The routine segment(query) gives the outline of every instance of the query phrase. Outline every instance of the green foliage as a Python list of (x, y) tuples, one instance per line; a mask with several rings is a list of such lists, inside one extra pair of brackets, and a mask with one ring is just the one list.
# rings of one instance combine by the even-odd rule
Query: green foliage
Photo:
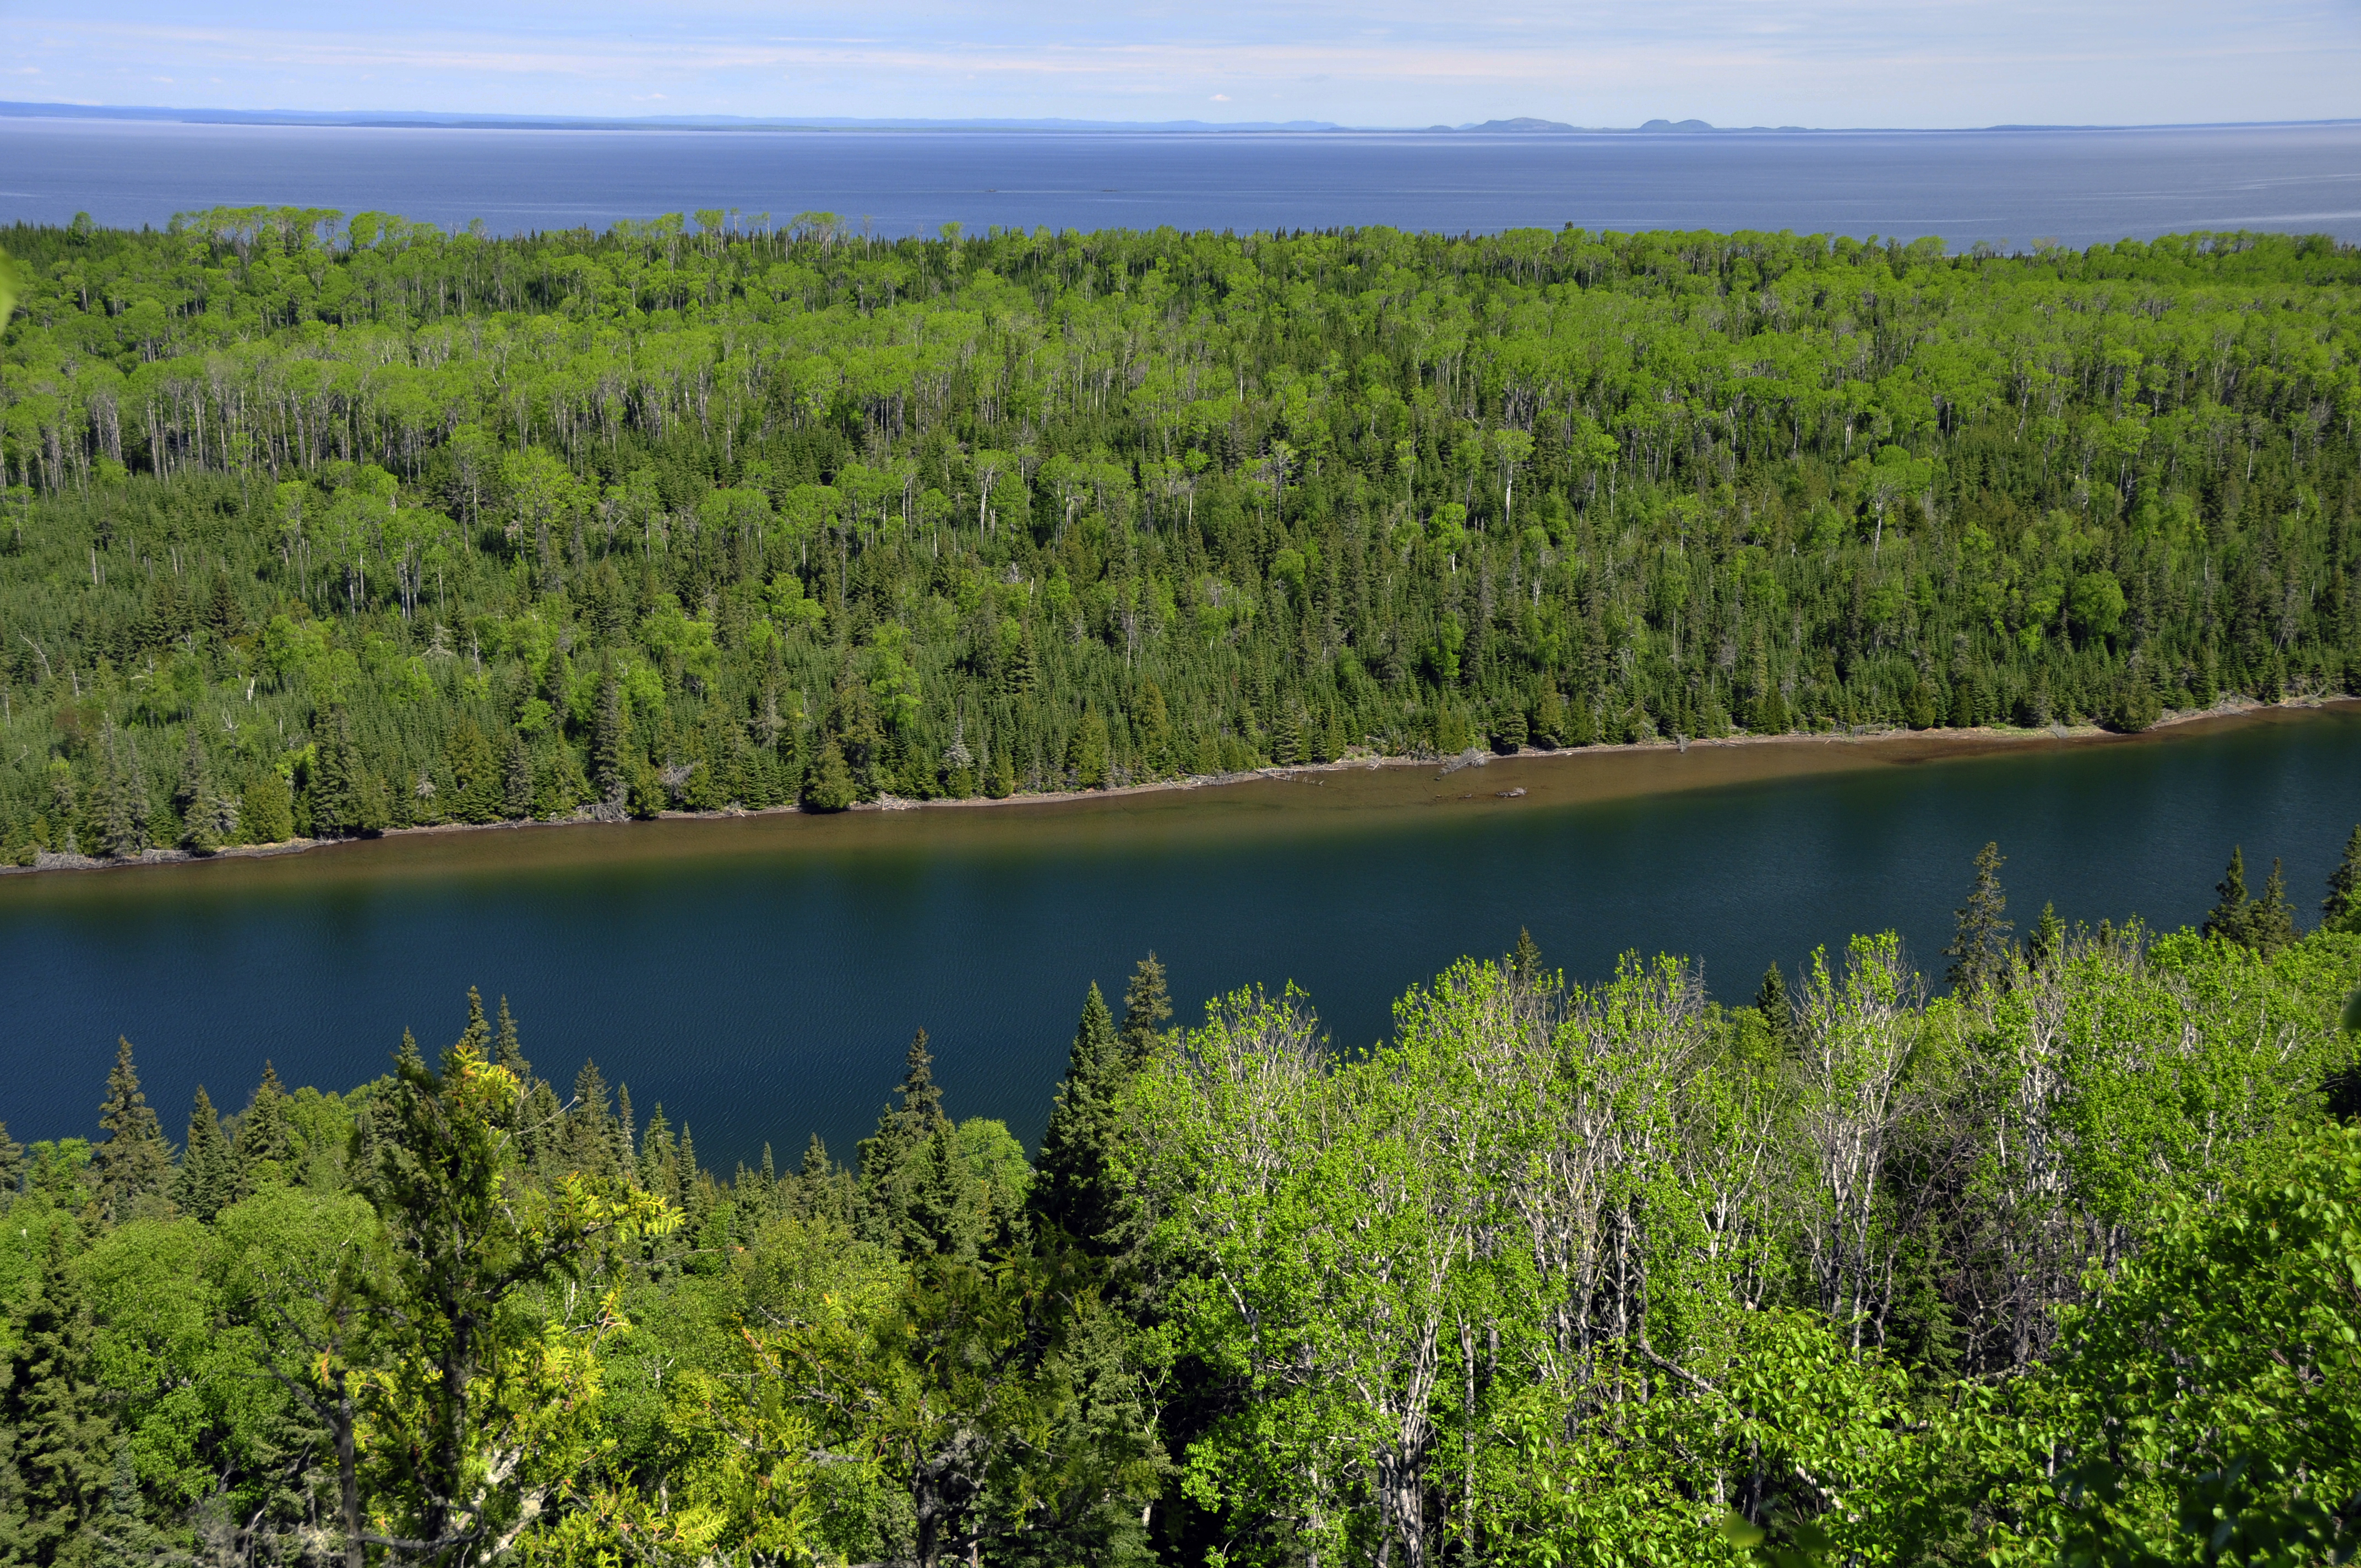
[[(797, 1169), (701, 1170), (691, 1136), (584, 1063), (567, 1100), (533, 1071), (518, 1019), (478, 996), (438, 1069), (405, 1037), (390, 1076), (341, 1095), (285, 1087), (269, 1067), (229, 1140), (201, 1094), (177, 1168), (156, 1191), (123, 1185), (135, 1164), (81, 1139), (32, 1145), (0, 1231), (0, 1541), (28, 1563), (209, 1560), (559, 1564), (978, 1561), (1024, 1564), (1408, 1563), (2313, 1563), (2348, 1555), (2358, 1506), (2361, 1134), (2323, 1119), (2356, 1057), (2337, 1015), (2361, 962), (2361, 936), (2329, 928), (2276, 946), (2055, 920), (2022, 947), (1998, 929), (1997, 850), (1986, 850), (1984, 976), (1931, 1002), (1889, 933), (1769, 972), (1749, 1007), (1712, 1003), (1688, 961), (1629, 956), (1591, 984), (1554, 973), (1528, 936), (1499, 962), (1464, 961), (1400, 999), (1390, 1038), (1363, 1052), (1334, 1049), (1301, 992), (1234, 992), (1181, 1032), (1152, 956), (1131, 975), (1120, 1017), (1092, 987), (1038, 1161), (995, 1120), (951, 1117), (923, 1033), (853, 1171), (813, 1143)], [(106, 1149), (148, 1136), (127, 1048), (110, 1077)]]
[(0, 847), (18, 864), (463, 823), (1102, 787), (1342, 756), (1885, 725), (2093, 722), (2130, 730), (2223, 700), (2336, 694), (2361, 672), (2350, 247), (2280, 236), (2211, 235), (2005, 258), (1786, 235), (1024, 234), (879, 243), (823, 225), (688, 231), (681, 218), (503, 240), (370, 214), (253, 208), (189, 214), (166, 233), (13, 227), (21, 315), (0, 340)]

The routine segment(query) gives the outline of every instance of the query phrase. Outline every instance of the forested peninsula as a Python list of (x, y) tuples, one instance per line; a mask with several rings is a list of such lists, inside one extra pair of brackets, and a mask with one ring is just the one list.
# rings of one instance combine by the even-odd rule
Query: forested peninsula
[(2345, 692), (2361, 680), (2356, 250), (2323, 238), (2221, 234), (2008, 256), (1796, 235), (993, 233), (881, 241), (819, 213), (781, 225), (720, 212), (511, 239), (325, 210), (246, 209), (186, 214), (162, 233), (17, 226), (0, 232), (22, 283), (0, 350), (0, 851), (27, 866), (458, 823), (985, 796), (1133, 784), (1334, 759), (1861, 727), (2153, 723), (2164, 710)]
[(1769, 972), (1751, 1006), (1710, 1003), (1691, 961), (1629, 956), (1611, 977), (1571, 982), (1532, 948), (1457, 966), (1400, 998), (1389, 1041), (1340, 1050), (1300, 993), (1233, 992), (1180, 1029), (1152, 954), (1113, 1005), (1092, 985), (1038, 1155), (944, 1102), (923, 1032), (873, 1134), (842, 1163), (814, 1139), (795, 1168), (702, 1169), (692, 1135), (585, 1063), (561, 1091), (524, 1023), (471, 993), (434, 1065), (406, 1031), (384, 1077), (341, 1093), (261, 1080), (226, 1119), (202, 1088), (171, 1140), (124, 1041), (100, 1096), (99, 1137), (0, 1144), (0, 1559), (14, 1564), (1083, 1565), (1829, 1564), (2335, 1564), (2361, 1546), (2361, 1055), (2337, 1016), (2361, 958), (2361, 828), (2307, 937), (2277, 868), (2256, 894), (2235, 855), (2202, 932), (2011, 923), (1996, 846), (1978, 859), (1936, 998), (1889, 934)]

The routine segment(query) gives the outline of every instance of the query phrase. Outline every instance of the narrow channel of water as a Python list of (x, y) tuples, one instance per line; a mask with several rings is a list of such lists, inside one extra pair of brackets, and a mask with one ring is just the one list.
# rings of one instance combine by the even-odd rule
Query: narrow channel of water
[(1396, 768), (1055, 806), (413, 836), (273, 860), (0, 879), (0, 1116), (18, 1139), (92, 1133), (116, 1035), (134, 1040), (149, 1097), (176, 1138), (200, 1080), (224, 1106), (242, 1105), (268, 1057), (290, 1082), (344, 1087), (379, 1072), (407, 1024), (431, 1053), (457, 1034), (468, 984), (511, 998), (535, 1068), (565, 1087), (585, 1057), (695, 1132), (705, 1164), (755, 1158), (766, 1140), (790, 1163), (815, 1129), (843, 1157), (888, 1096), (912, 1029), (928, 1029), (954, 1115), (1001, 1115), (1028, 1142), (1038, 1136), (1086, 985), (1095, 977), (1114, 999), (1140, 952), (1163, 955), (1186, 1018), (1212, 993), (1253, 981), (1302, 984), (1340, 1041), (1364, 1045), (1386, 1033), (1392, 998), (1463, 954), (1504, 951), (1523, 926), (1575, 979), (1602, 975), (1624, 948), (1696, 953), (1722, 999), (1750, 998), (1763, 970), (1860, 931), (1896, 927), (1931, 975), (1982, 843), (2001, 841), (2012, 913), (2023, 928), (2049, 899), (2069, 920), (2139, 915), (2166, 928), (2201, 918), (2233, 843), (2244, 844), (2256, 887), (2279, 855), (2307, 920), (2361, 807), (2361, 708), (2210, 722), (2119, 742), (2015, 741), (1979, 754), (1913, 740), (1504, 760), (1453, 774)]

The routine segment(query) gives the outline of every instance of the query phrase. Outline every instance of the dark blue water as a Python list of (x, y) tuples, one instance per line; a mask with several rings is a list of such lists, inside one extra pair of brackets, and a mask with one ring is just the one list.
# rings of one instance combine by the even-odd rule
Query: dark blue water
[[(1932, 973), (1982, 842), (2001, 841), (2013, 916), (2028, 927), (2048, 899), (2070, 921), (2139, 914), (2166, 927), (2201, 919), (2234, 841), (2245, 845), (2256, 887), (2277, 854), (2307, 919), (2361, 806), (2361, 712), (2345, 710), (2178, 734), (1584, 803), (1598, 756), (1501, 764), (1437, 781), (1422, 771), (1047, 807), (414, 837), (276, 861), (0, 879), (0, 1114), (18, 1138), (91, 1132), (117, 1034), (135, 1040), (151, 1097), (175, 1133), (195, 1084), (242, 1105), (267, 1056), (291, 1081), (346, 1086), (380, 1071), (407, 1024), (432, 1052), (458, 1033), (467, 985), (511, 997), (538, 1069), (566, 1085), (585, 1056), (694, 1129), (708, 1164), (755, 1157), (766, 1139), (791, 1160), (815, 1128), (840, 1153), (874, 1122), (914, 1027), (929, 1029), (955, 1113), (997, 1115), (1036, 1138), (1089, 981), (1117, 994), (1134, 959), (1151, 946), (1164, 955), (1187, 1018), (1213, 993), (1251, 982), (1304, 984), (1340, 1041), (1365, 1045), (1386, 1033), (1392, 999), (1462, 955), (1504, 952), (1523, 926), (1576, 979), (1606, 975), (1623, 948), (1698, 954), (1718, 996), (1746, 1001), (1763, 970), (1861, 931), (1895, 927)], [(1726, 751), (1649, 761), (1657, 786), (1728, 766)]]
[(933, 232), (939, 225), (1269, 230), (1372, 225), (1453, 232), (1572, 225), (1589, 229), (1753, 229), (1988, 241), (2007, 250), (2047, 238), (2075, 246), (2205, 228), (2323, 232), (2361, 241), (2361, 125), (2133, 131), (1762, 134), (1510, 137), (1459, 135), (592, 131), (324, 128), (0, 118), (0, 219), (65, 223), (79, 210), (109, 225), (164, 225), (174, 213), (214, 205), (282, 204), (388, 211), (452, 228), (480, 218), (495, 232), (593, 225), (705, 207), (767, 213), (780, 223), (801, 210), (831, 210), (887, 236)]

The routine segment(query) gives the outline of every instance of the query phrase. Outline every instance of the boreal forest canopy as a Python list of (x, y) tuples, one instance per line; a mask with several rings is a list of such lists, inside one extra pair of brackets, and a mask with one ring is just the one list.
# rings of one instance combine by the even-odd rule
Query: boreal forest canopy
[(0, 843), (17, 862), (352, 834), (409, 825), (1086, 789), (1345, 757), (1873, 726), (2148, 725), (2168, 710), (2343, 692), (2361, 677), (2355, 519), (2359, 255), (2329, 240), (2236, 233), (2013, 255), (1784, 234), (1025, 233), (877, 241), (821, 213), (778, 226), (718, 212), (514, 239), (309, 209), (187, 214), (162, 233), (19, 226), (0, 233), (22, 287), (0, 350)]
[[(2011, 920), (1996, 847), (1979, 859), (1937, 996), (1889, 934), (1769, 973), (1751, 1005), (1711, 1002), (1691, 960), (1629, 956), (1611, 975), (1569, 981), (1527, 941), (1495, 962), (1464, 961), (1399, 998), (1391, 1038), (1359, 1050), (1328, 1038), (1302, 994), (1239, 991), (1181, 1020), (1153, 954), (1117, 993), (1089, 987), (1038, 1151), (946, 1099), (922, 1032), (868, 1139), (718, 1175), (699, 1165), (692, 1130), (471, 992), (434, 1059), (405, 1033), (382, 1077), (341, 1092), (260, 1080), (181, 1109), (148, 1103), (129, 1041), (93, 1091), (97, 1136), (0, 1141), (0, 1552), (10, 1564), (1005, 1565), (1008, 1568), (1631, 1563), (1930, 1565), (2341, 1564), (2361, 1545), (2361, 1058), (2337, 1014), (2361, 959), (2361, 828), (2306, 936), (2277, 872), (2253, 894), (2234, 862), (2204, 933)], [(796, 1123), (792, 1091), (762, 1085), (782, 1132)]]

